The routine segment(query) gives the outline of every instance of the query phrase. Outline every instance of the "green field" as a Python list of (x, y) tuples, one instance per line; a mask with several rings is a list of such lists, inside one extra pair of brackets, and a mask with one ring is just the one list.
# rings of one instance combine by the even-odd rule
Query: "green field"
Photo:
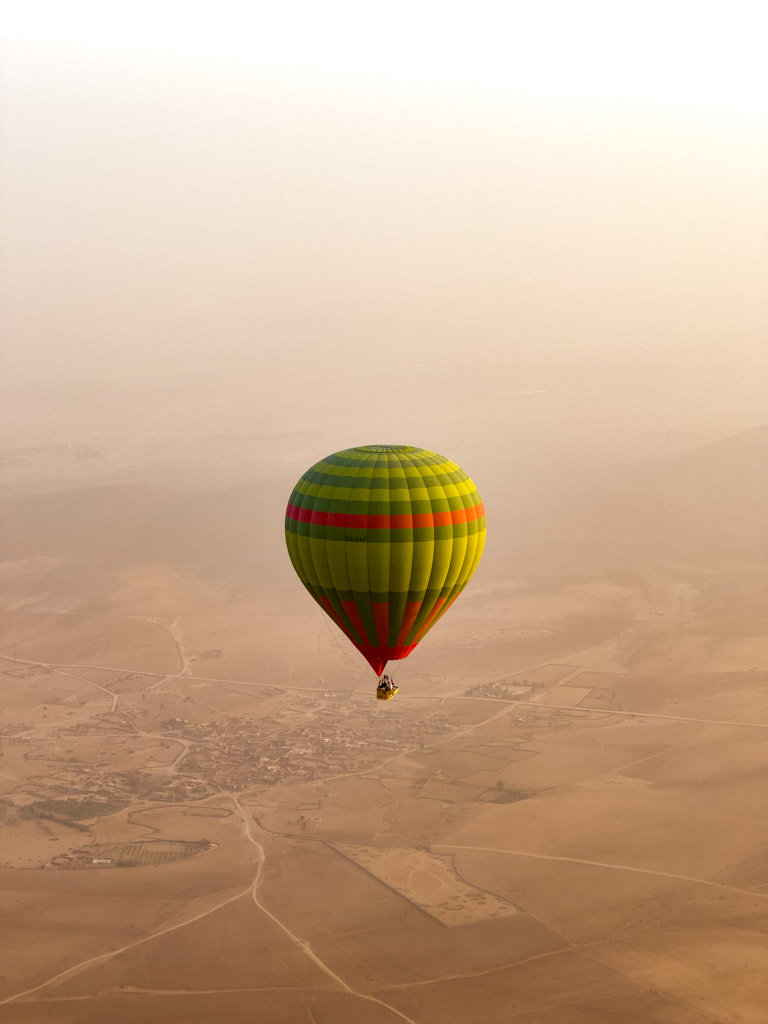
[(192, 856), (208, 849), (210, 844), (206, 839), (194, 842), (178, 841), (149, 840), (151, 841), (122, 844), (100, 849), (94, 853), (95, 859), (110, 860), (113, 867), (151, 866)]

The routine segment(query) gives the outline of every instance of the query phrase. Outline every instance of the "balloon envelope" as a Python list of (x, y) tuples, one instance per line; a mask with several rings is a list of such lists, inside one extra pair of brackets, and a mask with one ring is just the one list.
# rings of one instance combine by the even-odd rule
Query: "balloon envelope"
[(412, 446), (370, 445), (343, 450), (327, 456), (304, 473), (293, 490), (286, 511), (286, 541), (292, 564), (305, 587), (380, 675), (388, 661), (406, 657), (463, 590), (479, 563), (485, 539), (485, 510), (472, 480), (453, 462), (433, 452)]

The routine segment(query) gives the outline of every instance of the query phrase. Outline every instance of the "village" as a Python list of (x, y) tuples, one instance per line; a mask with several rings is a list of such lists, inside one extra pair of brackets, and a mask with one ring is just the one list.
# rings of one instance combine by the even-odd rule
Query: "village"
[[(118, 714), (108, 713), (50, 730), (42, 744), (32, 723), (6, 727), (0, 741), (18, 752), (30, 771), (5, 801), (31, 815), (83, 828), (80, 822), (109, 815), (139, 799), (168, 803), (198, 802), (221, 792), (232, 793), (294, 781), (304, 782), (366, 771), (403, 751), (423, 749), (431, 740), (449, 733), (456, 726), (449, 712), (403, 713), (378, 717), (372, 729), (370, 725), (377, 708), (367, 709), (356, 699), (328, 708), (315, 701), (311, 714), (302, 714), (297, 722), (293, 706), (263, 718), (233, 717), (193, 722), (179, 716), (162, 720), (154, 733), (141, 728), (142, 709), (135, 705)], [(119, 745), (138, 736), (162, 741), (167, 762), (123, 769), (117, 756), (112, 767), (99, 763), (84, 750), (89, 740), (103, 738), (119, 753)]]

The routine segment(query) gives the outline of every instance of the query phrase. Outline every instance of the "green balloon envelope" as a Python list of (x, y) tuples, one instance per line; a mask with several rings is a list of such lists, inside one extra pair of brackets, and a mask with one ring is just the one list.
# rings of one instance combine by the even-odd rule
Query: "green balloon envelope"
[(324, 458), (305, 472), (295, 486), (287, 506), (285, 523), (288, 552), (295, 570), (307, 590), (361, 652), (378, 676), (389, 661), (406, 657), (462, 592), (480, 562), (486, 534), (485, 509), (473, 482), (454, 462), (433, 452), (412, 446), (370, 445), (339, 451)]

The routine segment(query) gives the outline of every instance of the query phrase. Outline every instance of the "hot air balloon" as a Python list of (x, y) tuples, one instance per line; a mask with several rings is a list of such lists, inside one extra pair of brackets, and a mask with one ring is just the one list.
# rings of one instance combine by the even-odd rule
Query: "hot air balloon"
[(462, 591), (480, 562), (486, 533), (485, 508), (472, 480), (453, 461), (426, 449), (401, 445), (367, 445), (332, 453), (308, 469), (296, 483), (287, 506), (285, 525), (288, 551), (295, 570), (306, 589), (366, 659), (379, 677), (390, 660), (406, 658)]

